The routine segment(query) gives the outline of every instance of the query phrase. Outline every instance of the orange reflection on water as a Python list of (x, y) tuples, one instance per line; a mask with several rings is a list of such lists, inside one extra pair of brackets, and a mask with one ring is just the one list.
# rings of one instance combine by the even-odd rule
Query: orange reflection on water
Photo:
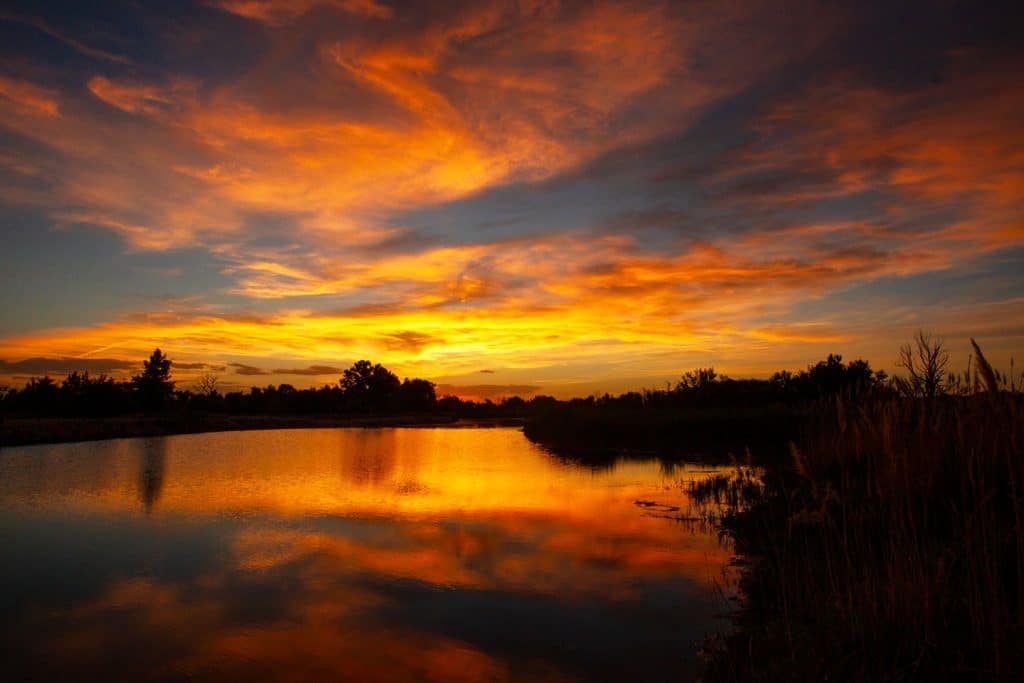
[[(391, 430), (307, 430), (211, 434), (6, 450), (0, 456), (0, 520), (30, 564), (34, 554), (90, 568), (77, 596), (45, 609), (26, 608), (16, 624), (27, 667), (45, 665), (98, 672), (134, 665), (169, 676), (318, 680), (561, 680), (651, 674), (668, 666), (685, 678), (693, 662), (691, 642), (722, 625), (713, 620), (725, 607), (709, 586), (729, 557), (711, 534), (670, 519), (687, 513), (682, 481), (707, 474), (698, 467), (665, 468), (654, 462), (628, 462), (600, 471), (564, 463), (538, 450), (514, 429), (395, 429)], [(89, 549), (62, 547), (61, 533), (71, 525), (90, 535)], [(124, 663), (115, 653), (139, 649), (148, 653)], [(32, 631), (54, 634), (45, 643), (32, 640)]]

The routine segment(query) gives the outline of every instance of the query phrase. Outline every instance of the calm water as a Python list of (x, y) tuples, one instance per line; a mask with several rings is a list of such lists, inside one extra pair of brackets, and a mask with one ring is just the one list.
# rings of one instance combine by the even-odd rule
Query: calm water
[(561, 462), (538, 450), (515, 429), (343, 429), (240, 432), (0, 449), (0, 620), (5, 680), (39, 679), (269, 680), (438, 681), (575, 680), (686, 680), (695, 670), (694, 642), (724, 626), (725, 601), (715, 589), (728, 555), (713, 536), (666, 517), (664, 509), (635, 504), (644, 500), (687, 509), (680, 480), (706, 476), (707, 469), (695, 466), (666, 469), (655, 463), (623, 463), (601, 472)]

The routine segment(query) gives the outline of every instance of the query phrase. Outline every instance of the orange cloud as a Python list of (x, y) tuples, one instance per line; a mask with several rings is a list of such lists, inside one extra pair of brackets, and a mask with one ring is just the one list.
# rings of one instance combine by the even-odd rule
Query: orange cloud
[[(389, 237), (395, 229), (379, 219), (384, 212), (459, 198), (505, 182), (548, 178), (618, 146), (649, 139), (679, 126), (715, 99), (738, 89), (754, 75), (732, 63), (713, 71), (691, 67), (691, 55), (705, 49), (717, 30), (738, 21), (740, 11), (689, 14), (666, 3), (640, 8), (618, 2), (576, 8), (540, 5), (509, 12), (492, 3), (479, 3), (427, 22), (415, 32), (401, 27), (340, 38), (318, 37), (309, 79), (300, 76), (284, 84), (267, 64), (257, 63), (240, 80), (214, 86), (178, 75), (150, 81), (93, 75), (86, 83), (89, 94), (110, 106), (149, 120), (112, 122), (89, 102), (72, 101), (65, 122), (40, 126), (24, 121), (14, 126), (21, 134), (60, 151), (68, 158), (50, 170), (56, 186), (45, 200), (59, 220), (69, 217), (114, 229), (138, 249), (165, 249), (199, 242), (215, 248), (239, 236), (241, 217), (247, 211), (291, 211), (297, 214), (292, 228), (299, 239), (327, 237), (334, 245), (371, 243)], [(279, 59), (298, 49), (283, 18), (303, 15), (319, 2), (250, 1), (220, 3), (228, 11), (271, 22), (269, 37)], [(0, 82), (4, 98), (56, 115), (54, 94), (8, 79)], [(369, 0), (325, 4), (382, 18), (393, 10)], [(632, 116), (640, 99), (650, 115)]]
[(43, 114), (44, 116), (55, 117), (59, 116), (59, 108), (55, 92), (26, 81), (16, 80), (0, 74), (0, 101), (17, 114)]
[(738, 173), (747, 174), (759, 169), (793, 173), (797, 168), (814, 169), (829, 181), (808, 189), (760, 195), (756, 198), (764, 204), (804, 202), (871, 191), (893, 193), (894, 197), (871, 237), (897, 239), (902, 236), (895, 230), (876, 229), (886, 222), (894, 223), (936, 206), (967, 214), (965, 219), (953, 219), (942, 229), (932, 229), (911, 235), (918, 247), (946, 253), (946, 259), (962, 259), (968, 252), (989, 251), (1019, 244), (1024, 224), (1019, 208), (1024, 192), (1024, 144), (1021, 140), (1018, 113), (1024, 105), (1021, 89), (1010, 87), (1012, 66), (1008, 64), (992, 68), (981, 67), (979, 54), (967, 52), (954, 58), (947, 74), (939, 84), (902, 93), (840, 81), (813, 87), (793, 99), (774, 106), (759, 122), (756, 130), (770, 140), (777, 135), (782, 144), (749, 147), (734, 163)]
[(154, 115), (161, 113), (181, 102), (184, 97), (194, 97), (194, 85), (181, 80), (167, 89), (145, 84), (119, 83), (98, 75), (88, 81), (87, 87), (92, 94), (112, 106), (129, 113), (143, 113)]
[(393, 16), (393, 9), (374, 0), (218, 0), (213, 4), (228, 12), (273, 25), (278, 25), (296, 18), (308, 12), (318, 5), (322, 6), (337, 7), (353, 14), (386, 19)]

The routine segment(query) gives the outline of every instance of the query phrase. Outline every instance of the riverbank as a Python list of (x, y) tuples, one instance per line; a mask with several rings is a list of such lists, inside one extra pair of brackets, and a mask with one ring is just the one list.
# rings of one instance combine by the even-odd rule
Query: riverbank
[(994, 391), (973, 396), (824, 403), (813, 413), (806, 433), (787, 460), (761, 471), (739, 466), (735, 473), (691, 486), (691, 492), (732, 542), (741, 568), (740, 605), (734, 635), (707, 643), (708, 669), (705, 681), (790, 681), (823, 680), (862, 681), (971, 680), (1016, 681), (1024, 674), (1024, 406), (1019, 394)]
[(362, 417), (327, 415), (293, 416), (253, 415), (190, 414), (192, 415), (130, 416), (95, 418), (22, 417), (7, 417), (0, 421), (0, 447), (182, 434), (225, 431), (318, 428), (430, 427), (465, 427), (520, 426), (523, 421), (512, 418), (496, 418), (462, 419), (447, 415), (368, 416)]
[(748, 449), (764, 460), (774, 460), (785, 453), (789, 442), (797, 438), (806, 419), (806, 410), (782, 405), (739, 406), (726, 410), (658, 410), (624, 411), (593, 408), (556, 410), (530, 418), (524, 424), (524, 434), (532, 441), (558, 456), (589, 463), (606, 462), (625, 455), (656, 457), (665, 460), (720, 460), (731, 455), (744, 455)]

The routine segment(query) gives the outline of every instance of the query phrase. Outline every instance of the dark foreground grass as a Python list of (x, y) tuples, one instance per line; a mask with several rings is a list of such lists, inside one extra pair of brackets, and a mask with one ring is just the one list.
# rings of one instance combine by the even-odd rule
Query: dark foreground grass
[(656, 456), (666, 460), (698, 458), (703, 455), (713, 458), (722, 458), (733, 452), (742, 451), (748, 444), (758, 443), (759, 455), (767, 457), (767, 451), (780, 450), (785, 453), (785, 446), (799, 430), (807, 411), (789, 406), (770, 404), (701, 410), (681, 411), (677, 409), (625, 410), (584, 408), (580, 409), (557, 409), (527, 418), (524, 427), (524, 435), (557, 455), (585, 462), (597, 463), (631, 455)]
[(992, 392), (965, 397), (941, 397), (933, 400), (888, 398), (851, 404), (833, 400), (813, 413), (800, 447), (793, 446), (790, 466), (770, 467), (762, 477), (742, 466), (736, 475), (693, 486), (693, 495), (717, 511), (724, 502), (728, 511), (721, 520), (723, 532), (731, 537), (741, 562), (741, 606), (735, 635), (707, 643), (708, 681), (841, 680), (1024, 680), (1024, 630), (1021, 623), (1024, 582), (1024, 412), (1019, 393)]

